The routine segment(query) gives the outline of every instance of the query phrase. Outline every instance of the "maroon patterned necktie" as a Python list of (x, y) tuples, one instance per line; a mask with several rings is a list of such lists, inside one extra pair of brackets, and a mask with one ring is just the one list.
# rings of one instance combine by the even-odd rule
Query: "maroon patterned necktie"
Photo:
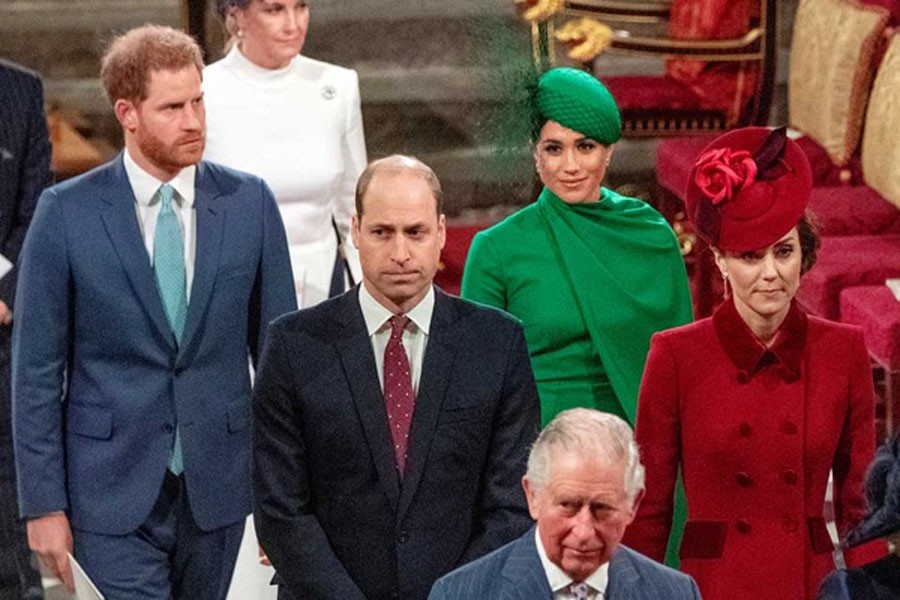
[(388, 420), (394, 445), (394, 450), (397, 469), (402, 478), (406, 461), (409, 431), (415, 403), (415, 395), (412, 385), (410, 363), (402, 341), (402, 335), (410, 321), (408, 317), (401, 315), (395, 315), (389, 319), (391, 327), (391, 336), (385, 349), (384, 362), (384, 395)]

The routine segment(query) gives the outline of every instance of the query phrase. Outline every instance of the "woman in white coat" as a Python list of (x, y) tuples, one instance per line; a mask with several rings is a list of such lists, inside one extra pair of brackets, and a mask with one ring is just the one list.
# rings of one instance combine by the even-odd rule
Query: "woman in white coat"
[[(204, 87), (207, 116), (206, 159), (261, 176), (273, 190), (286, 228), (299, 307), (308, 307), (345, 290), (349, 281), (348, 270), (359, 281), (358, 259), (349, 239), (350, 220), (354, 212), (354, 185), (366, 162), (357, 72), (300, 55), (309, 25), (309, 8), (305, 0), (218, 0), (217, 5), (230, 36), (227, 55), (204, 70)], [(344, 243), (339, 254), (338, 239), (333, 222)]]
[[(261, 176), (272, 188), (282, 216), (288, 240), (298, 306), (306, 308), (340, 292), (360, 277), (358, 258), (349, 236), (357, 178), (367, 163), (361, 115), (357, 72), (301, 56), (309, 22), (309, 9), (305, 0), (217, 0), (217, 7), (230, 36), (225, 57), (204, 69), (207, 139), (205, 159)], [(277, 587), (269, 585), (274, 572), (258, 549), (252, 518), (248, 520), (228, 596), (229, 600), (265, 600), (277, 598)], [(344, 242), (339, 254), (338, 231)]]

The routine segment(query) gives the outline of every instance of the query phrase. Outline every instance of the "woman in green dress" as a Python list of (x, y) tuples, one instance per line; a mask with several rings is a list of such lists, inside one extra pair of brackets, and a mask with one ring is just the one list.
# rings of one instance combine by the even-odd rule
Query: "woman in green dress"
[(522, 319), (542, 404), (542, 419), (546, 425), (559, 411), (578, 406), (614, 413), (634, 425), (638, 389), (652, 333), (690, 322), (692, 313), (685, 268), (674, 233), (660, 214), (641, 200), (623, 196), (601, 186), (613, 152), (613, 145), (621, 136), (621, 119), (613, 97), (601, 83), (589, 73), (569, 68), (554, 68), (539, 77), (533, 99), (535, 121), (532, 135), (536, 168), (544, 187), (537, 201), (479, 234), (473, 240), (463, 276), (461, 296), (503, 309)]

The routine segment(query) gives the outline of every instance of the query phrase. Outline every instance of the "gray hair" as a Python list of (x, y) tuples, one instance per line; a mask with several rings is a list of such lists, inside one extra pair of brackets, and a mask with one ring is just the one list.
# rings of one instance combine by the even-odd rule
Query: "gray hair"
[(555, 450), (575, 454), (581, 457), (604, 461), (625, 463), (624, 484), (629, 501), (633, 501), (644, 488), (645, 471), (640, 461), (639, 451), (632, 430), (626, 422), (617, 416), (586, 408), (574, 408), (559, 413), (540, 433), (529, 454), (526, 477), (537, 489), (542, 489), (549, 483), (551, 476), (551, 465)]

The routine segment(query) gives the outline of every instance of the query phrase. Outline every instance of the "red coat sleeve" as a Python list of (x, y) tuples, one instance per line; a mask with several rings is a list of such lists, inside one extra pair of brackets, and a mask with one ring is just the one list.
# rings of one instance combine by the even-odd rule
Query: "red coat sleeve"
[(664, 559), (673, 517), (673, 497), (680, 460), (680, 432), (678, 386), (678, 374), (673, 352), (664, 335), (656, 334), (651, 338), (651, 345), (640, 389), (636, 427), (636, 436), (645, 470), (646, 490), (636, 518), (627, 531), (624, 544), (658, 561)]

